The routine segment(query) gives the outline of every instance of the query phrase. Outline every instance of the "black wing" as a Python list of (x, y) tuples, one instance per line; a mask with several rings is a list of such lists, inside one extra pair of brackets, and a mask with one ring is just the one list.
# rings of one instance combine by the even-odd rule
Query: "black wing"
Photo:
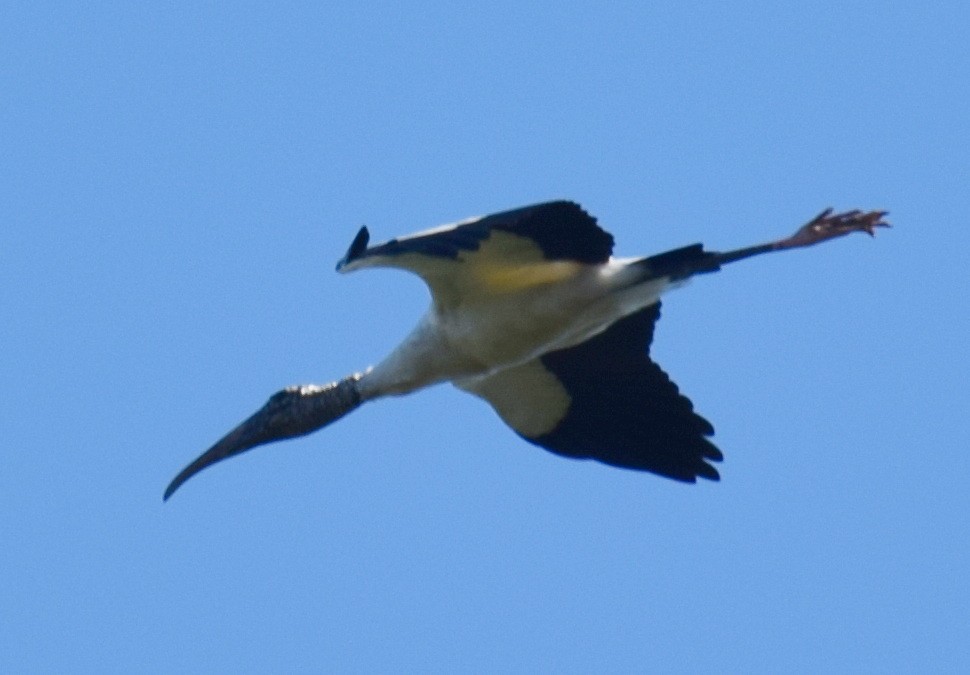
[(523, 366), (506, 371), (466, 389), (488, 400), (503, 418), (523, 438), (557, 454), (575, 458), (589, 458), (620, 467), (647, 471), (681, 481), (694, 482), (698, 476), (717, 481), (720, 475), (709, 462), (722, 460), (722, 453), (706, 438), (714, 433), (710, 423), (694, 412), (692, 404), (662, 370), (648, 358), (648, 349), (660, 310), (659, 302), (614, 323), (610, 328), (580, 345), (547, 354)]
[[(566, 260), (589, 264), (605, 262), (612, 253), (613, 237), (596, 225), (596, 220), (575, 203), (567, 201), (554, 201), (515, 209), (391, 240), (368, 248), (366, 228), (360, 231), (342, 261), (340, 267), (369, 258), (383, 258), (414, 254), (420, 256), (457, 260), (465, 252), (475, 252), (497, 230), (522, 237), (521, 247), (523, 256), (548, 260)], [(512, 251), (513, 261), (518, 252)]]

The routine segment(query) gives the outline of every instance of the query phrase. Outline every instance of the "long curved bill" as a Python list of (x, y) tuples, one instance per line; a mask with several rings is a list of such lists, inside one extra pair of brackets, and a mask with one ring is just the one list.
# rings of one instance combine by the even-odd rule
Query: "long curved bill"
[(360, 405), (362, 401), (357, 388), (358, 374), (324, 386), (309, 385), (289, 387), (273, 395), (263, 407), (231, 431), (186, 467), (173, 479), (164, 492), (163, 500), (167, 500), (187, 480), (209, 466), (263, 444), (310, 433), (338, 419)]
[(164, 492), (163, 500), (167, 500), (183, 483), (196, 474), (211, 465), (274, 439), (265, 437), (262, 431), (268, 428), (268, 417), (265, 407), (230, 432), (200, 456), (189, 464), (173, 479)]

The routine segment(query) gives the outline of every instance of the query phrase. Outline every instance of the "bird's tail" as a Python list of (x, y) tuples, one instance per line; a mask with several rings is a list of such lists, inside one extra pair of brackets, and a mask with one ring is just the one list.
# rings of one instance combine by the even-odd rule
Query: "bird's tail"
[(713, 272), (720, 270), (720, 264), (717, 254), (705, 251), (702, 244), (698, 243), (638, 260), (637, 264), (652, 278), (668, 277), (673, 282), (681, 282), (697, 274)]

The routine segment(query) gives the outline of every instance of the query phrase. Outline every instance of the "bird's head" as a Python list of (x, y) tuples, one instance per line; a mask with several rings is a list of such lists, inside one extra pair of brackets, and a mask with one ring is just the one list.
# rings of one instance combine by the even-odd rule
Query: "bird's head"
[(308, 434), (332, 422), (358, 406), (361, 401), (356, 385), (360, 376), (353, 376), (325, 386), (303, 385), (288, 387), (271, 396), (263, 407), (227, 434), (204, 453), (182, 470), (169, 485), (164, 494), (166, 500), (188, 479), (208, 466), (266, 443)]

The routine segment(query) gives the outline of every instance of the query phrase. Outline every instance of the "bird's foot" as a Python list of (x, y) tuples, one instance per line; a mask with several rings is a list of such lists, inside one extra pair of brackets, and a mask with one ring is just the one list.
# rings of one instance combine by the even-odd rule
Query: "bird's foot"
[(808, 246), (857, 231), (867, 233), (873, 237), (877, 227), (890, 227), (889, 223), (882, 220), (889, 212), (881, 211), (864, 212), (856, 210), (833, 214), (831, 207), (818, 215), (789, 238), (778, 241), (775, 245), (775, 249), (784, 249)]

